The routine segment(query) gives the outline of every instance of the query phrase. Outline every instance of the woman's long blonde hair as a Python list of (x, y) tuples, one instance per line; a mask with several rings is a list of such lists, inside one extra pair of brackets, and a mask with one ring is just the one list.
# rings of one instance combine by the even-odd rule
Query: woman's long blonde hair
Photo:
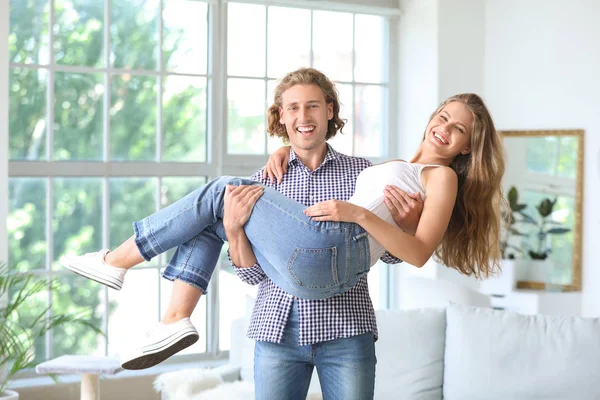
[(270, 137), (276, 136), (282, 138), (285, 143), (289, 143), (289, 137), (285, 125), (280, 123), (280, 115), (279, 108), (282, 107), (282, 94), (288, 89), (297, 84), (306, 85), (313, 84), (319, 86), (323, 93), (327, 104), (333, 104), (333, 118), (328, 121), (328, 130), (326, 136), (326, 141), (336, 135), (338, 131), (342, 132), (345, 122), (339, 115), (340, 109), (340, 103), (337, 90), (333, 82), (324, 74), (318, 70), (313, 68), (301, 68), (297, 70), (289, 73), (281, 79), (274, 91), (274, 100), (267, 113), (267, 131)]
[(485, 278), (498, 271), (501, 254), (500, 247), (501, 225), (500, 207), (503, 200), (502, 181), (505, 169), (505, 156), (502, 141), (489, 112), (482, 99), (477, 94), (467, 93), (453, 96), (444, 101), (432, 115), (430, 121), (450, 102), (460, 102), (470, 110), (473, 116), (473, 123), (471, 129), (471, 152), (465, 155), (460, 153), (449, 166), (458, 174), (458, 189), (456, 201), (448, 227), (440, 245), (435, 254), (444, 264), (466, 275), (474, 275), (478, 278)]

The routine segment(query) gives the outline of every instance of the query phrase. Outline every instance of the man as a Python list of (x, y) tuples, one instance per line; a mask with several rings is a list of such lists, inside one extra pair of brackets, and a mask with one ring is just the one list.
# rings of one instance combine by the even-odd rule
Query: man
[[(230, 189), (226, 195), (224, 225), (230, 247), (230, 259), (239, 277), (247, 283), (260, 285), (248, 333), (249, 337), (257, 341), (255, 349), (255, 383), (257, 400), (305, 399), (314, 367), (317, 367), (324, 399), (362, 400), (373, 398), (376, 359), (374, 345), (377, 335), (374, 311), (369, 295), (366, 275), (362, 277), (357, 285), (345, 294), (318, 301), (294, 298), (275, 285), (260, 268), (243, 229), (254, 203), (246, 201), (252, 186), (242, 186)], [(354, 191), (356, 176), (371, 164), (368, 160), (339, 154), (325, 142), (336, 134), (345, 125), (339, 116), (340, 105), (335, 87), (327, 77), (315, 69), (308, 68), (295, 71), (287, 75), (276, 88), (274, 104), (269, 108), (268, 127), (270, 136), (279, 136), (292, 145), (285, 179), (278, 183), (271, 183), (259, 170), (252, 178), (307, 206), (330, 199), (348, 200)], [(405, 231), (414, 233), (423, 204), (398, 190), (395, 196), (388, 197), (386, 202), (396, 221)], [(385, 255), (381, 260), (397, 263), (398, 259)]]

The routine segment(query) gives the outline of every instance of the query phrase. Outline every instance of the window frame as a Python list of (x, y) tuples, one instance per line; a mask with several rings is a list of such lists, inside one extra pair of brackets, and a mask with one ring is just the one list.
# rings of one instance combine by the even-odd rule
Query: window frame
[[(0, 98), (0, 120), (0, 138), (5, 145), (0, 147), (0, 160), (7, 160), (8, 168), (4, 177), (0, 172), (0, 185), (8, 197), (8, 178), (40, 177), (46, 179), (46, 226), (47, 248), (45, 268), (33, 271), (47, 277), (60, 276), (68, 271), (53, 271), (51, 267), (54, 260), (51, 223), (53, 216), (53, 196), (52, 179), (73, 177), (100, 177), (103, 181), (103, 245), (108, 246), (109, 212), (109, 179), (121, 177), (150, 177), (158, 179), (157, 204), (158, 210), (162, 178), (168, 177), (213, 177), (223, 175), (235, 175), (244, 176), (262, 167), (267, 159), (267, 155), (227, 155), (227, 52), (223, 50), (227, 42), (227, 0), (206, 0), (208, 7), (208, 62), (206, 74), (195, 74), (168, 72), (162, 68), (162, 51), (158, 51), (158, 67), (156, 71), (117, 69), (110, 67), (110, 10), (111, 0), (105, 0), (104, 38), (105, 42), (105, 66), (101, 68), (91, 67), (78, 67), (56, 64), (53, 52), (49, 51), (48, 64), (25, 64), (8, 62), (9, 2), (1, 2), (0, 15), (4, 16), (0, 22), (0, 52), (4, 50), (7, 61), (0, 70), (0, 90), (6, 88)], [(48, 71), (46, 126), (51, 127), (53, 122), (54, 78), (55, 72), (103, 73), (105, 89), (103, 117), (104, 123), (103, 162), (73, 161), (52, 161), (54, 131), (48, 127), (46, 134), (46, 151), (47, 161), (28, 161), (8, 160), (8, 113), (9, 103), (8, 76), (12, 68), (44, 69)], [(158, 162), (129, 162), (109, 161), (110, 125), (110, 90), (111, 76), (126, 73), (145, 76), (157, 76), (158, 99), (159, 103), (157, 121), (157, 156)], [(161, 162), (163, 128), (161, 118), (163, 87), (162, 83), (164, 76), (205, 76), (207, 80), (207, 162), (178, 163), (172, 162)], [(396, 84), (397, 72), (393, 68), (397, 59), (397, 18), (400, 14), (400, 9), (327, 1), (314, 4), (298, 1), (275, 0), (238, 0), (234, 2), (301, 8), (315, 10), (350, 12), (356, 14), (371, 14), (388, 18), (387, 39), (383, 52), (389, 57), (383, 63), (387, 70), (385, 82), (388, 98), (384, 101), (383, 142), (390, 151), (382, 157), (369, 159), (375, 163), (396, 156), (398, 140), (396, 133), (397, 121), (390, 111), (397, 108), (398, 89)], [(175, 361), (224, 359), (229, 352), (219, 350), (218, 273), (213, 276), (210, 290), (207, 295), (207, 310), (206, 353), (180, 356)], [(392, 284), (390, 266), (383, 265), (379, 279), (380, 283), (379, 299), (383, 309), (390, 307), (390, 288)], [(0, 231), (0, 258), (4, 253), (8, 259), (8, 241), (6, 227)], [(49, 49), (53, 48), (54, 0), (48, 0), (50, 8)], [(52, 337), (49, 333), (46, 338), (46, 358), (52, 358)], [(162, 13), (159, 19), (158, 49), (163, 48)], [(0, 217), (6, 218), (8, 214), (7, 200), (0, 208)], [(103, 330), (108, 331), (108, 320), (106, 314), (103, 318)], [(103, 288), (103, 302), (108, 302), (108, 288)], [(165, 266), (160, 263), (149, 268), (159, 270)], [(160, 281), (157, 310), (160, 315)], [(108, 344), (104, 339), (104, 353), (108, 352)], [(164, 6), (164, 0), (159, 0), (160, 11)], [(269, 80), (265, 66), (265, 76), (259, 79)], [(351, 85), (361, 84), (353, 79)], [(111, 168), (115, 164), (120, 168)]]

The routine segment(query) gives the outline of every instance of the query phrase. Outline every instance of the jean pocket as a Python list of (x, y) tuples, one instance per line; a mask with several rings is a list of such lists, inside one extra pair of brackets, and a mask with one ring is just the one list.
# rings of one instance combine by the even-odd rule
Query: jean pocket
[(305, 248), (296, 248), (293, 253), (289, 261), (288, 266), (289, 271), (298, 286), (308, 288), (321, 289), (328, 288), (339, 285), (339, 279), (337, 267), (337, 247), (315, 249)]
[(370, 257), (369, 240), (369, 236), (367, 232), (362, 233), (353, 237), (354, 247), (352, 250), (352, 258), (358, 263), (354, 269), (357, 275), (367, 272), (370, 268)]

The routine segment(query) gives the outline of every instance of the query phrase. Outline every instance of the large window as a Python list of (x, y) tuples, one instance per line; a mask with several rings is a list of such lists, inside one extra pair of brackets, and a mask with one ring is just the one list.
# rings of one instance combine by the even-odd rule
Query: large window
[[(221, 1), (163, 0), (10, 0), (9, 67), (9, 257), (12, 268), (58, 278), (64, 283), (61, 293), (43, 303), (32, 304), (32, 309), (50, 305), (55, 309), (92, 313), (92, 321), (105, 330), (108, 341), (84, 329), (58, 330), (36, 346), (36, 358), (40, 360), (65, 354), (114, 354), (160, 317), (167, 304), (172, 285), (159, 277), (172, 251), (132, 270), (122, 291), (116, 292), (63, 270), (57, 261), (65, 252), (80, 253), (114, 247), (132, 234), (131, 223), (165, 206), (221, 173), (249, 176), (266, 161), (267, 154), (281, 144), (265, 135), (265, 113), (277, 78), (301, 66), (316, 66), (337, 82), (343, 104), (342, 115), (349, 122), (343, 134), (330, 142), (343, 153), (375, 158), (388, 156), (389, 51), (387, 45), (390, 31), (387, 17), (350, 12), (318, 10)], [(201, 300), (192, 319), (202, 333), (200, 341), (185, 352), (213, 356), (229, 348), (229, 322), (243, 315), (245, 298), (257, 289), (241, 283), (225, 265), (214, 278), (208, 295)], [(370, 277), (372, 293), (379, 304), (379, 276), (376, 270)]]

